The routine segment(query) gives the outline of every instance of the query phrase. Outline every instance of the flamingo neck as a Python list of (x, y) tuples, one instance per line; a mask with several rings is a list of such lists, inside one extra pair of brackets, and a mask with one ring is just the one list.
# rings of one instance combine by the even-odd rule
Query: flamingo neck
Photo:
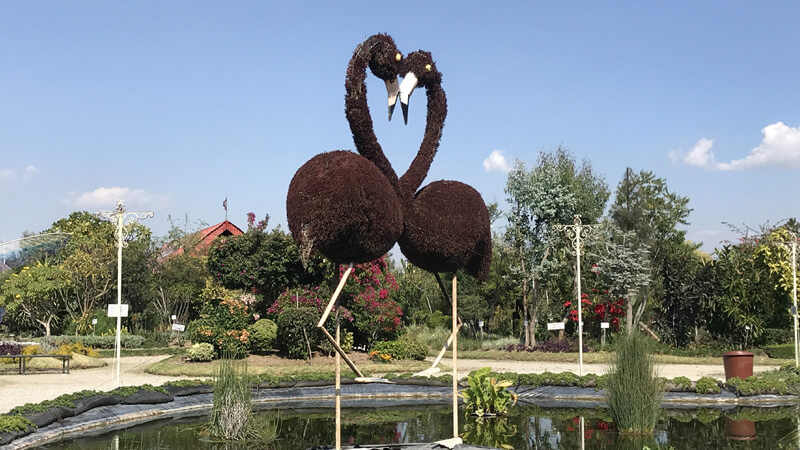
[(434, 86), (426, 89), (427, 99), (427, 112), (426, 125), (424, 137), (417, 154), (406, 172), (400, 179), (401, 198), (406, 201), (411, 199), (426, 177), (438, 149), (447, 112), (447, 102), (445, 93), (441, 86)]
[(369, 39), (356, 48), (348, 66), (345, 85), (346, 89), (345, 103), (346, 109), (346, 115), (357, 151), (377, 166), (396, 189), (398, 185), (398, 178), (390, 163), (384, 154), (375, 134), (373, 125), (367, 101), (366, 74), (373, 49), (377, 48), (380, 44)]

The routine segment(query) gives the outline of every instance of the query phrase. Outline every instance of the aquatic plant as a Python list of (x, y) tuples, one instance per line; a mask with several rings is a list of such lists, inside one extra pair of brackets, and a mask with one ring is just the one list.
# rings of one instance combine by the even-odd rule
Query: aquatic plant
[(614, 422), (620, 431), (633, 433), (644, 432), (651, 432), (654, 428), (660, 414), (660, 403), (666, 390), (663, 380), (657, 377), (652, 356), (647, 349), (645, 338), (635, 333), (627, 337), (619, 344), (616, 356), (608, 372), (605, 388), (607, 402)]

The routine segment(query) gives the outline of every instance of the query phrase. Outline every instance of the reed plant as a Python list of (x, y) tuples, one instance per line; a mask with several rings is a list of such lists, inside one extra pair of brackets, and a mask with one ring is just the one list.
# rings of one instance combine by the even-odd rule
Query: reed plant
[(652, 432), (661, 413), (660, 404), (665, 392), (664, 381), (657, 376), (654, 360), (648, 349), (646, 338), (637, 333), (633, 334), (619, 341), (616, 354), (609, 369), (605, 388), (606, 398), (613, 421), (621, 432), (630, 433), (647, 433)]
[(252, 409), (250, 381), (248, 376), (246, 360), (237, 360), (225, 357), (221, 360), (218, 366), (213, 386), (214, 390), (213, 404), (210, 416), (209, 431), (214, 438), (225, 440), (242, 440), (248, 437), (248, 424), (253, 413)]

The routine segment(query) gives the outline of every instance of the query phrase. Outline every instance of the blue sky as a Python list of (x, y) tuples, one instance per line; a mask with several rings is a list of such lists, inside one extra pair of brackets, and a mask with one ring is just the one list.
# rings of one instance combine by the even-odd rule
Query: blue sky
[[(601, 2), (501, 3), (473, 2), (377, 2), (349, 3), (156, 1), (152, 2), (0, 2), (0, 240), (16, 239), (23, 230), (40, 231), (75, 209), (110, 209), (119, 195), (127, 199), (130, 209), (156, 211), (148, 223), (158, 235), (168, 228), (167, 214), (215, 223), (225, 217), (220, 203), (228, 196), (231, 220), (243, 227), (247, 211), (272, 215), (271, 224), (285, 224), (285, 195), (293, 172), (312, 156), (326, 150), (354, 148), (343, 111), (345, 68), (355, 46), (373, 32), (390, 32), (404, 53), (422, 48), (431, 51), (443, 76), (450, 107), (441, 146), (428, 180), (455, 179), (474, 185), (488, 201), (503, 201), (505, 178), (501, 159), (487, 171), (483, 161), (498, 150), (508, 166), (517, 158), (533, 164), (538, 152), (564, 145), (579, 158), (588, 158), (614, 189), (626, 166), (651, 170), (666, 178), (671, 189), (692, 199), (689, 236), (711, 249), (729, 235), (721, 221), (754, 225), (800, 215), (800, 200), (793, 192), (800, 163), (800, 36), (796, 24), (800, 6), (797, 2), (633, 2), (610, 5)], [(385, 120), (385, 91), (380, 81), (369, 78), (370, 101), (380, 142), (399, 173), (406, 169), (423, 133), (425, 109), (421, 92), (412, 98), (409, 126)]]

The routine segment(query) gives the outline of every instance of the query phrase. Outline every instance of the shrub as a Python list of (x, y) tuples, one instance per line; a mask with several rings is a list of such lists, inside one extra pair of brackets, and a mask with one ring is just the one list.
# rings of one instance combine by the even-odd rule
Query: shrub
[[(369, 345), (378, 340), (388, 340), (394, 338), (400, 325), (403, 312), (399, 304), (390, 298), (393, 293), (398, 290), (397, 282), (387, 265), (386, 256), (371, 262), (355, 265), (351, 274), (342, 292), (343, 302), (350, 305), (350, 311), (353, 317), (357, 343)], [(340, 266), (340, 276), (344, 271), (344, 266)]]
[(419, 341), (413, 336), (407, 334), (397, 340), (376, 342), (372, 349), (381, 353), (390, 355), (393, 359), (402, 360), (410, 359), (423, 360), (427, 357), (427, 346)]
[(224, 355), (229, 355), (242, 358), (246, 357), (250, 342), (247, 328), (250, 318), (247, 305), (242, 301), (232, 298), (221, 300), (209, 300), (202, 307), (200, 318), (189, 323), (186, 333), (188, 338), (194, 343), (208, 343), (214, 346), (217, 357)]
[(21, 354), (23, 346), (21, 344), (14, 342), (0, 342), (0, 355), (17, 355)]
[[(352, 332), (342, 330), (340, 337), (340, 346), (345, 352), (349, 352), (353, 349), (354, 343), (354, 336)], [(319, 348), (323, 351), (330, 356), (334, 354), (335, 350), (332, 344), (328, 340), (323, 337), (319, 344)], [(333, 333), (330, 334), (335, 337), (335, 329)]]
[(787, 344), (782, 344), (770, 345), (764, 346), (764, 350), (770, 358), (783, 359), (793, 359), (795, 355), (794, 344), (791, 343)]
[(369, 354), (370, 360), (378, 362), (389, 363), (393, 358), (391, 354), (389, 353), (382, 352), (378, 350), (372, 350)]
[[(90, 347), (96, 349), (113, 349), (115, 346), (115, 335), (105, 336), (90, 335), (78, 336), (64, 336), (52, 336), (43, 338), (43, 342), (56, 347), (66, 344), (73, 344), (78, 343), (86, 347)], [(122, 334), (120, 338), (122, 348), (142, 348), (146, 338), (141, 336), (128, 334)]]
[(251, 351), (260, 352), (266, 352), (272, 349), (274, 346), (277, 333), (277, 325), (271, 319), (263, 319), (259, 320), (248, 328), (250, 340), (250, 347)]
[[(506, 351), (511, 352), (544, 352), (553, 353), (574, 352), (578, 352), (578, 344), (577, 340), (570, 340), (564, 339), (562, 340), (549, 340), (539, 342), (533, 346), (526, 346), (522, 344), (511, 344), (506, 347)], [(590, 347), (584, 344), (583, 351), (587, 352), (591, 351)]]
[[(765, 328), (757, 339), (756, 343), (759, 345), (772, 344), (772, 345), (779, 344), (787, 344), (792, 342), (793, 338), (793, 329), (786, 327), (788, 328)], [(794, 357), (793, 353), (791, 357)]]
[(277, 335), (276, 339), (279, 350), (285, 355), (291, 358), (301, 359), (310, 357), (310, 348), (316, 347), (321, 339), (321, 334), (316, 328), (318, 317), (316, 308), (310, 307), (301, 307), (299, 308), (286, 309), (279, 314), (277, 320)]
[(99, 357), (99, 353), (95, 349), (91, 348), (85, 346), (79, 342), (69, 344), (61, 344), (58, 348), (53, 354), (70, 355), (74, 353), (83, 355), (91, 357)]
[(709, 377), (701, 377), (695, 384), (695, 389), (698, 394), (716, 394), (721, 392), (721, 389), (716, 379)]
[(498, 415), (505, 414), (510, 406), (516, 403), (517, 399), (517, 395), (507, 390), (514, 382), (510, 380), (498, 381), (496, 377), (491, 377), (491, 368), (486, 367), (473, 372), (468, 377), (468, 388), (462, 391), (459, 395), (464, 398), (466, 410), (477, 416)]
[(215, 351), (213, 345), (206, 343), (198, 343), (192, 345), (187, 351), (187, 359), (191, 361), (204, 362), (213, 360), (215, 355)]
[(655, 373), (653, 358), (647, 350), (645, 338), (636, 332), (630, 336), (625, 337), (618, 347), (617, 353), (608, 372), (606, 383), (606, 397), (612, 418), (620, 431), (627, 432), (648, 432), (653, 430), (660, 413), (660, 403), (665, 391), (663, 381), (658, 378)]
[(688, 378), (683, 376), (679, 376), (671, 380), (671, 384), (684, 390), (689, 390), (691, 387), (691, 380)]

